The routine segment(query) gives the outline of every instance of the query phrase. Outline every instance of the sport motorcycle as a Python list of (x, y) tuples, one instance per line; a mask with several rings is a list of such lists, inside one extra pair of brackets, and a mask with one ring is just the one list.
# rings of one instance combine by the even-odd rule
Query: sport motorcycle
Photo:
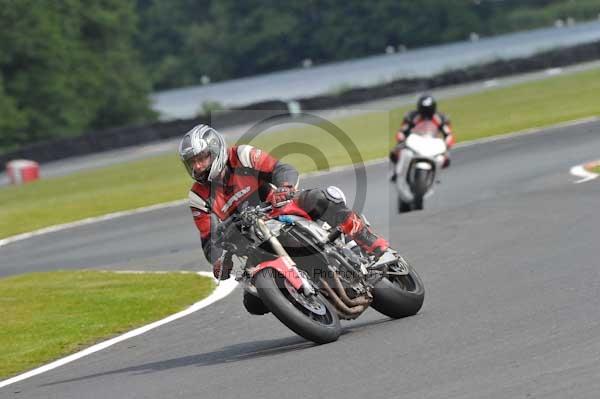
[(439, 182), (438, 175), (444, 163), (448, 149), (446, 143), (440, 134), (436, 125), (429, 121), (424, 121), (414, 127), (406, 139), (398, 161), (396, 165), (396, 186), (398, 194), (398, 213), (404, 213), (413, 210), (423, 210), (425, 197), (432, 195), (435, 182)]
[(251, 312), (257, 314), (270, 312), (295, 333), (307, 339), (321, 344), (336, 341), (341, 332), (340, 319), (349, 320), (356, 319), (370, 307), (391, 318), (401, 318), (416, 314), (424, 302), (424, 288), (422, 280), (412, 266), (397, 251), (389, 250), (377, 260), (369, 256), (355, 242), (344, 235), (340, 230), (312, 218), (292, 201), (287, 201), (284, 206), (274, 207), (264, 202), (256, 206), (244, 205), (233, 215), (218, 225), (213, 243), (225, 250), (230, 262), (235, 255), (240, 265), (236, 277), (249, 295), (245, 295), (246, 307), (263, 308), (263, 312)]

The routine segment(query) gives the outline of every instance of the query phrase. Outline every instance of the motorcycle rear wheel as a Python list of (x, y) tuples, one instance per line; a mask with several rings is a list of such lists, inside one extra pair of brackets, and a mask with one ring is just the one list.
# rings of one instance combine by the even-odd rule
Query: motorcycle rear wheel
[(337, 340), (341, 333), (341, 325), (336, 311), (330, 303), (319, 293), (307, 296), (301, 291), (295, 290), (287, 280), (278, 272), (272, 269), (263, 269), (254, 276), (254, 283), (257, 288), (260, 298), (270, 311), (285, 325), (297, 334), (309, 340), (319, 344), (329, 343)]
[(425, 292), (423, 283), (420, 277), (414, 269), (407, 263), (408, 275), (396, 276), (391, 275), (385, 277), (375, 284), (373, 291), (373, 301), (371, 305), (374, 309), (383, 314), (392, 318), (401, 318), (415, 315), (421, 308), (424, 301), (424, 296)]

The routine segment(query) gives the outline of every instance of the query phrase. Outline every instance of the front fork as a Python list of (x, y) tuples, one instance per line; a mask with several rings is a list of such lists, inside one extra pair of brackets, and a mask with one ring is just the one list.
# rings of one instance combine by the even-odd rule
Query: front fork
[(305, 295), (311, 295), (315, 294), (315, 289), (303, 273), (300, 272), (293, 261), (279, 241), (271, 232), (262, 219), (258, 219), (256, 222), (258, 229), (265, 239), (270, 244), (274, 251), (280, 258), (276, 260), (263, 262), (251, 271), (252, 276), (262, 269), (271, 267), (281, 272), (284, 276), (297, 290), (302, 288)]

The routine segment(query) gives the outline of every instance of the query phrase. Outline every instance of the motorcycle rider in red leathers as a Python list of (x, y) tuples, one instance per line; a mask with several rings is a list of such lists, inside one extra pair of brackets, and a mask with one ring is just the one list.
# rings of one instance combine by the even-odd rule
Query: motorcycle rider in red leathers
[[(221, 222), (235, 212), (238, 206), (247, 201), (253, 205), (267, 200), (275, 207), (288, 200), (292, 200), (312, 218), (323, 220), (351, 238), (367, 253), (377, 258), (387, 251), (389, 246), (385, 239), (375, 234), (371, 230), (358, 215), (346, 206), (344, 194), (336, 187), (331, 186), (326, 189), (311, 189), (298, 192), (298, 172), (290, 165), (282, 163), (260, 149), (247, 145), (234, 146), (228, 148), (222, 135), (208, 125), (198, 125), (185, 134), (179, 145), (180, 158), (191, 177), (195, 180), (189, 192), (190, 207), (194, 221), (199, 231), (205, 256), (213, 266), (213, 273), (216, 278), (226, 279), (230, 277), (232, 262), (224, 261), (223, 250), (211, 245), (211, 227), (215, 215)], [(244, 303), (249, 312), (264, 315), (264, 311), (248, 304), (257, 301), (244, 292)]]
[[(437, 126), (439, 131), (444, 137), (448, 150), (454, 145), (455, 141), (449, 120), (444, 114), (436, 112), (437, 104), (433, 96), (426, 94), (420, 97), (417, 102), (417, 109), (410, 112), (405, 115), (402, 126), (396, 134), (396, 144), (390, 153), (390, 160), (393, 165), (393, 170), (391, 178), (392, 182), (396, 180), (396, 165), (398, 162), (406, 139), (411, 132), (413, 128), (423, 121), (431, 121)], [(447, 153), (442, 167), (446, 169), (450, 164), (449, 154)]]

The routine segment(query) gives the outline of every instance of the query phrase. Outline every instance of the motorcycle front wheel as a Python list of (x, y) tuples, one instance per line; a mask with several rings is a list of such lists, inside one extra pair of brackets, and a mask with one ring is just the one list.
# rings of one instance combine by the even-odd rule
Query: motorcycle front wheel
[(413, 210), (423, 210), (424, 206), (424, 197), (428, 190), (430, 185), (428, 182), (430, 178), (430, 172), (425, 170), (417, 169), (415, 172), (415, 176), (413, 186), (414, 199), (413, 204)]
[[(425, 292), (423, 283), (420, 277), (414, 269), (406, 262), (402, 260), (404, 268), (408, 269), (408, 274), (404, 275), (388, 275), (375, 284), (373, 291), (373, 301), (371, 305), (377, 311), (387, 316), (394, 318), (401, 318), (415, 315), (421, 308), (424, 301)], [(389, 270), (393, 271), (398, 266), (391, 266)]]
[(285, 325), (297, 334), (311, 341), (321, 344), (332, 342), (337, 340), (341, 333), (341, 325), (336, 310), (319, 292), (306, 296), (302, 290), (298, 291), (276, 270), (268, 268), (262, 270), (255, 275), (254, 282), (261, 300), (274, 315)]
[(411, 210), (411, 204), (403, 201), (402, 199), (398, 198), (398, 211), (399, 213), (403, 213), (410, 212)]

